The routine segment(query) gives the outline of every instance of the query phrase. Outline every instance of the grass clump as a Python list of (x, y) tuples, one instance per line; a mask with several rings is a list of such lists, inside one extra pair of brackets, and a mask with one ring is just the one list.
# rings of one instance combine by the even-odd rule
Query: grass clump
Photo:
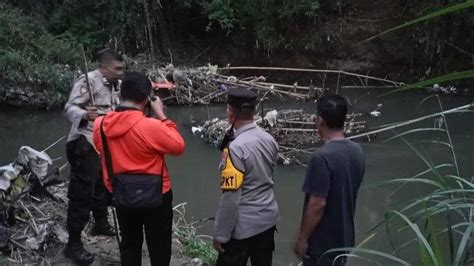
[(213, 220), (212, 218), (208, 218), (195, 221), (188, 223), (186, 219), (185, 203), (181, 203), (173, 208), (177, 217), (174, 220), (173, 228), (176, 241), (183, 247), (184, 255), (191, 258), (200, 260), (205, 265), (214, 265), (217, 259), (217, 253), (214, 249), (212, 243), (212, 237), (207, 235), (198, 235), (197, 233), (198, 229), (202, 227), (205, 222)]

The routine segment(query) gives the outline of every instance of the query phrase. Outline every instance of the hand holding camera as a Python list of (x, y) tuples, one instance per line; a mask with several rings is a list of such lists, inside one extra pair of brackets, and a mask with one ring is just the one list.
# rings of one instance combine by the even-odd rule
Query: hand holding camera
[(151, 97), (150, 98), (150, 105), (152, 109), (156, 115), (158, 119), (162, 120), (166, 119), (166, 115), (164, 113), (164, 106), (160, 98), (161, 97), (155, 96)]

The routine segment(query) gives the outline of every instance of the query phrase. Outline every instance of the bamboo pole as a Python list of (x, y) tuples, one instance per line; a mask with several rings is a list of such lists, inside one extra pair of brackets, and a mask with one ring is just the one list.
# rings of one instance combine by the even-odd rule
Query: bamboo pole
[[(260, 77), (258, 77), (253, 80), (246, 80), (246, 78), (240, 80), (240, 81), (245, 82), (250, 82), (258, 85), (267, 86), (272, 86), (277, 87), (294, 89), (295, 88), (303, 90), (309, 90), (313, 89), (320, 90), (324, 90), (324, 88), (315, 87), (303, 86), (296, 85), (292, 85), (277, 83), (272, 83), (264, 81), (259, 81)], [(214, 74), (214, 76), (216, 76), (220, 78), (227, 79), (230, 77), (225, 75), (219, 74)]]
[(271, 86), (272, 86), (284, 88), (288, 88), (292, 89), (295, 88), (303, 90), (312, 90), (310, 89), (319, 90), (324, 90), (324, 88), (314, 87), (294, 85), (281, 84), (277, 83), (261, 82), (254, 82), (262, 85)]
[(225, 67), (217, 69), (219, 70), (257, 70), (280, 71), (285, 71), (300, 72), (323, 73), (329, 73), (342, 74), (350, 76), (354, 76), (356, 77), (370, 79), (390, 83), (398, 86), (403, 84), (402, 83), (386, 79), (379, 78), (371, 76), (358, 74), (344, 71), (340, 70), (334, 70), (312, 69), (295, 68), (273, 67), (264, 67), (242, 66), (237, 66), (235, 67)]
[(61, 137), (50, 145), (41, 151), (45, 152), (57, 144), (65, 138), (67, 136), (63, 136)]
[(281, 145), (278, 146), (282, 149), (283, 149), (292, 151), (305, 153), (307, 154), (311, 154), (314, 153), (307, 150), (294, 148)]
[(354, 139), (367, 136), (378, 133), (390, 130), (397, 128), (415, 123), (434, 117), (447, 114), (454, 113), (467, 109), (474, 106), (474, 103), (462, 106), (448, 110), (421, 117), (403, 122), (393, 125), (389, 126), (376, 130), (357, 135), (351, 136), (346, 139)]
[(353, 86), (341, 86), (341, 89), (374, 89), (383, 89), (398, 88), (398, 86), (391, 85), (383, 86), (360, 86), (357, 85)]
[(241, 85), (239, 86), (245, 85), (249, 85), (261, 90), (269, 90), (278, 93), (283, 94), (294, 97), (304, 99), (306, 99), (306, 95), (298, 93), (286, 91), (279, 90), (277, 89), (271, 88), (253, 83), (249, 82), (242, 81), (238, 81), (232, 82), (234, 81), (217, 80), (217, 82), (224, 83), (230, 85)]

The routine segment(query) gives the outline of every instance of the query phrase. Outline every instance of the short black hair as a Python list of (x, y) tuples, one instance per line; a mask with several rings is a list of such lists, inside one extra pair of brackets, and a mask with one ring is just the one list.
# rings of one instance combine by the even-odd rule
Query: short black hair
[(253, 120), (256, 110), (254, 106), (245, 106), (241, 108), (237, 108), (230, 105), (228, 105), (228, 106), (232, 112), (236, 115), (238, 114), (238, 119), (241, 120)]
[(98, 64), (106, 64), (114, 60), (116, 61), (123, 62), (124, 60), (122, 56), (117, 52), (109, 48), (105, 48), (97, 52), (96, 56)]
[(348, 109), (347, 103), (345, 99), (338, 95), (326, 95), (319, 98), (317, 106), (317, 115), (323, 118), (328, 128), (333, 129), (341, 130), (343, 129)]
[(121, 85), (121, 92), (120, 92), (122, 100), (128, 100), (136, 103), (140, 103), (146, 100), (146, 98), (150, 95), (152, 88), (151, 83), (147, 76), (143, 74), (135, 72), (128, 72), (124, 74), (124, 76)]

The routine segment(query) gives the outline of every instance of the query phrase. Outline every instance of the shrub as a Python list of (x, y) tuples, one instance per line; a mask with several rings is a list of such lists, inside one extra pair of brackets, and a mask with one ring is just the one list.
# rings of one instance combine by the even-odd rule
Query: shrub
[(60, 39), (49, 34), (41, 24), (30, 17), (23, 15), (21, 11), (4, 4), (0, 4), (0, 70), (2, 74), (0, 82), (0, 103), (7, 102), (14, 105), (29, 105), (33, 107), (45, 106), (49, 107), (61, 105), (67, 96), (73, 76), (74, 66), (80, 62), (80, 53), (71, 40), (65, 39)]

